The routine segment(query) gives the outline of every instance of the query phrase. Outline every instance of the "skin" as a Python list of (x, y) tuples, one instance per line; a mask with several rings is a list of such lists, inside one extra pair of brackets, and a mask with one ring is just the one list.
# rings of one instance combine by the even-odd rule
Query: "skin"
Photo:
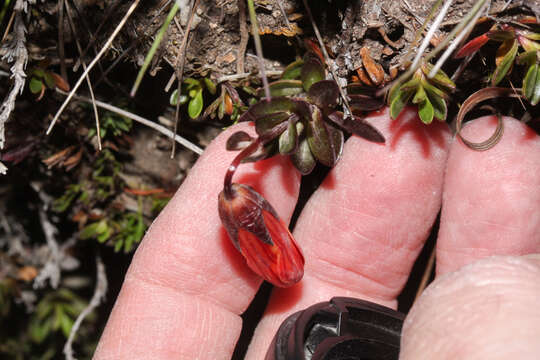
[[(306, 258), (305, 278), (292, 288), (274, 290), (265, 314), (256, 331), (246, 359), (261, 359), (282, 320), (290, 313), (335, 296), (350, 296), (366, 299), (395, 308), (398, 296), (442, 204), (441, 222), (437, 250), (437, 277), (417, 301), (404, 322), (401, 359), (505, 359), (509, 358), (532, 359), (540, 357), (540, 307), (540, 160), (540, 138), (516, 119), (505, 118), (505, 132), (500, 144), (487, 152), (475, 152), (452, 138), (446, 124), (423, 125), (410, 108), (392, 122), (386, 111), (371, 116), (369, 121), (386, 135), (386, 145), (377, 145), (353, 136), (347, 141), (342, 159), (307, 203), (293, 233)], [(242, 327), (240, 315), (249, 305), (262, 281), (246, 267), (243, 259), (227, 238), (218, 218), (217, 195), (221, 190), (223, 174), (235, 154), (223, 150), (227, 136), (240, 129), (254, 131), (249, 125), (241, 124), (221, 135), (206, 149), (175, 196), (152, 225), (136, 253), (93, 359), (230, 359)], [(285, 221), (289, 221), (297, 199), (300, 177), (286, 158), (276, 157), (259, 163), (242, 165), (234, 180), (250, 185), (266, 197)], [(465, 126), (462, 134), (474, 142), (486, 139), (496, 126), (493, 118), (480, 118)]]

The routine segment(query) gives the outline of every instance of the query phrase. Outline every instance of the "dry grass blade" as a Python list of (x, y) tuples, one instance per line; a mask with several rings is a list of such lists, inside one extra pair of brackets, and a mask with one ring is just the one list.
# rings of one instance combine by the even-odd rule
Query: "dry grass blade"
[(91, 70), (96, 64), (108, 49), (111, 45), (114, 40), (129, 18), (139, 4), (140, 0), (134, 0), (132, 4), (103, 47), (80, 77), (75, 85), (68, 95), (64, 102), (60, 108), (55, 115), (49, 127), (46, 132), (47, 136), (51, 132), (55, 124), (59, 117), (70, 101), (82, 83), (82, 82)]
[(518, 98), (522, 97), (521, 93), (517, 90), (507, 88), (494, 87), (484, 88), (474, 93), (466, 99), (461, 107), (456, 119), (456, 135), (463, 141), (465, 145), (474, 150), (480, 151), (484, 151), (489, 149), (496, 145), (501, 139), (504, 129), (503, 122), (501, 116), (497, 112), (498, 122), (497, 127), (493, 134), (485, 141), (478, 143), (472, 142), (464, 138), (460, 133), (465, 115), (475, 106), (482, 101), (494, 98), (503, 97), (514, 97)]
[[(101, 136), (100, 124), (99, 119), (99, 115), (95, 101), (95, 97), (92, 85), (90, 78), (87, 73), (86, 79), (89, 91), (92, 101), (92, 105), (94, 113), (96, 125), (96, 129), (98, 144), (98, 148), (101, 152), (102, 149)], [(64, 4), (66, 12), (68, 16), (68, 20), (79, 54), (81, 56), (83, 51), (77, 34), (75, 26), (73, 21), (73, 17), (70, 9), (67, 0), (64, 0)], [(83, 58), (81, 57), (80, 61), (85, 71), (87, 70), (87, 65)]]
[[(124, 116), (151, 128), (155, 130), (168, 137), (173, 137), (180, 144), (197, 154), (200, 155), (203, 153), (203, 149), (202, 149), (188, 140), (180, 136), (175, 134), (168, 129), (154, 122), (132, 113), (107, 103), (96, 100), (95, 102), (98, 107), (108, 110), (122, 116)], [(74, 96), (75, 99), (89, 103), (93, 101), (86, 97), (82, 96)], [(67, 93), (57, 90), (60, 94), (67, 95)]]
[[(180, 100), (181, 94), (181, 87), (183, 79), (183, 73), (185, 61), (185, 54), (188, 43), (188, 40), (194, 16), (199, 4), (200, 0), (195, 0), (195, 1), (191, 9), (183, 40), (176, 59), (176, 76), (178, 80), (177, 95)], [(175, 114), (175, 120), (173, 133), (175, 136), (178, 130), (179, 117), (180, 101), (178, 100), (176, 105)], [(171, 158), (173, 158), (176, 150), (176, 143), (172, 137), (172, 140)]]
[[(260, 69), (261, 75), (262, 80), (265, 93), (265, 97), (267, 101), (271, 101), (271, 97), (268, 80), (266, 74), (263, 59), (263, 53), (262, 46), (259, 33), (259, 29), (256, 15), (253, 0), (247, 0), (248, 7), (250, 18), (252, 30), (252, 34), (254, 39), (255, 47)], [(240, 1), (245, 1), (243, 0), (237, 0)]]

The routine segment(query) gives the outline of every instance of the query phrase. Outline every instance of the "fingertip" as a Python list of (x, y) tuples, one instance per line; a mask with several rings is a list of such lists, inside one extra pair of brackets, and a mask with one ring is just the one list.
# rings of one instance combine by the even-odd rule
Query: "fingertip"
[[(487, 151), (476, 151), (469, 148), (460, 140), (456, 138), (451, 147), (446, 171), (440, 231), (437, 246), (437, 273), (442, 274), (456, 269), (479, 258), (497, 254), (502, 255), (520, 255), (540, 250), (540, 179), (537, 174), (540, 170), (540, 138), (529, 127), (515, 119), (503, 117), (504, 131), (500, 142)], [(490, 137), (497, 125), (496, 116), (489, 116), (472, 121), (463, 128), (462, 134), (468, 141), (481, 142)]]

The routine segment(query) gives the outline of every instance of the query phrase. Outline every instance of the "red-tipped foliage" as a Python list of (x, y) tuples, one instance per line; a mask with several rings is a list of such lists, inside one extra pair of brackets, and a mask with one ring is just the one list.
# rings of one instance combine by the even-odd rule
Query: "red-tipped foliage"
[(289, 287), (300, 281), (303, 275), (304, 258), (291, 233), (267, 200), (249, 186), (233, 183), (222, 191), (219, 196), (218, 207), (221, 220), (232, 242), (245, 258), (248, 266), (267, 281), (278, 287)]

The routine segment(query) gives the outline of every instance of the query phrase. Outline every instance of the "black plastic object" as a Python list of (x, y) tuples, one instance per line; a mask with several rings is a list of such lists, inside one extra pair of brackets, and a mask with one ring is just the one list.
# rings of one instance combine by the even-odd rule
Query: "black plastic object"
[(389, 308), (368, 301), (343, 297), (336, 297), (327, 302), (320, 303), (291, 315), (282, 323), (269, 348), (265, 360), (353, 360), (382, 359), (387, 360), (398, 359), (400, 345), (401, 329), (405, 315)]

